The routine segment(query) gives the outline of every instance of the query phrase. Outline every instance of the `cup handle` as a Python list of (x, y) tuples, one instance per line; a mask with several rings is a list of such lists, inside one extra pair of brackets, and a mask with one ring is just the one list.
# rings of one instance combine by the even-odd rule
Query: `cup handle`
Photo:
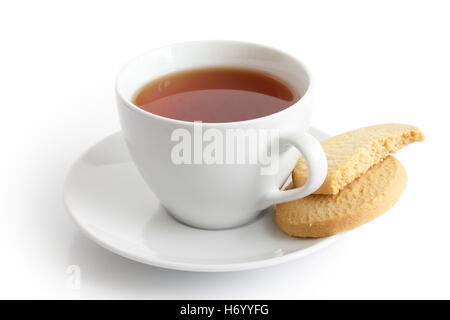
[(301, 152), (306, 161), (308, 169), (308, 178), (304, 186), (298, 188), (282, 191), (284, 190), (279, 190), (278, 186), (268, 192), (264, 197), (263, 204), (267, 207), (274, 204), (291, 201), (308, 196), (319, 188), (323, 183), (327, 175), (328, 165), (326, 156), (319, 141), (311, 135), (305, 132), (289, 133), (280, 136), (280, 143), (292, 145)]

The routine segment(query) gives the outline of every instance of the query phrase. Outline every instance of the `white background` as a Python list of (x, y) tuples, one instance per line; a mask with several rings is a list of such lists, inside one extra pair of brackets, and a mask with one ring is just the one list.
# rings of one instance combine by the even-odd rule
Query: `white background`
[[(0, 151), (0, 298), (356, 298), (450, 298), (450, 208), (449, 177), (450, 39), (450, 6), (443, 1), (210, 1), (3, 1), (0, 5)], [(409, 173), (409, 183), (401, 200), (384, 216), (344, 236), (329, 247), (301, 260), (262, 270), (217, 274), (189, 273), (158, 269), (127, 260), (103, 249), (82, 236), (70, 219), (63, 206), (62, 189), (65, 176), (72, 163), (86, 148), (119, 129), (113, 90), (115, 75), (127, 60), (149, 49), (176, 42), (199, 39), (230, 39), (257, 42), (278, 48), (298, 57), (310, 67), (316, 80), (314, 125), (332, 134), (371, 124), (393, 122), (410, 123), (422, 129), (428, 140), (403, 149), (398, 156)], [(66, 268), (74, 263), (82, 269), (82, 286), (79, 291), (66, 288)]]

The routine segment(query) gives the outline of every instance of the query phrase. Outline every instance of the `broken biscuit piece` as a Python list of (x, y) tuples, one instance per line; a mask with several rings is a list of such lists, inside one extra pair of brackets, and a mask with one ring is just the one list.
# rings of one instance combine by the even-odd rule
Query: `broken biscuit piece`
[[(424, 136), (420, 130), (412, 125), (398, 124), (381, 124), (362, 128), (332, 137), (322, 142), (322, 145), (328, 160), (328, 173), (323, 185), (313, 194), (336, 194), (346, 186), (357, 178), (364, 174), (367, 170), (387, 157), (390, 153), (394, 153), (403, 147), (414, 142), (424, 140)], [(304, 158), (300, 157), (292, 174), (293, 182), (296, 188), (304, 185), (307, 179), (308, 173), (307, 166)]]

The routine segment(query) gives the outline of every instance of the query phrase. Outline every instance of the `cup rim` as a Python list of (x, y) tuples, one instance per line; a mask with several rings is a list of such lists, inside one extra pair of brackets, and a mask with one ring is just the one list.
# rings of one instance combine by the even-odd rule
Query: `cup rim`
[(297, 102), (282, 110), (265, 116), (247, 120), (228, 122), (201, 122), (204, 127), (223, 127), (233, 125), (247, 125), (252, 124), (258, 121), (262, 121), (288, 113), (294, 109), (300, 107), (301, 102), (308, 96), (310, 96), (311, 87), (313, 83), (311, 73), (304, 63), (295, 57), (281, 50), (265, 45), (253, 42), (230, 40), (196, 40), (169, 44), (152, 49), (142, 53), (128, 61), (124, 65), (117, 74), (115, 82), (115, 90), (117, 95), (126, 106), (133, 111), (145, 117), (156, 119), (167, 122), (168, 123), (189, 126), (194, 125), (194, 121), (179, 120), (161, 116), (142, 109), (137, 106), (129, 99), (124, 97), (119, 87), (119, 81), (126, 68), (133, 62), (155, 51), (175, 46), (201, 44), (214, 44), (249, 45), (272, 51), (285, 56), (299, 64), (304, 71), (308, 79), (308, 85), (305, 92)]

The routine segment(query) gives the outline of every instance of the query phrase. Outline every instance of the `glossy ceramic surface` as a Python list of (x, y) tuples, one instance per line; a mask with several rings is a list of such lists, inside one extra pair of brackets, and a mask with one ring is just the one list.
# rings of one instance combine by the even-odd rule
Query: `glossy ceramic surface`
[[(168, 214), (138, 172), (130, 157), (120, 132), (104, 139), (92, 147), (74, 164), (67, 177), (64, 195), (66, 206), (72, 217), (84, 234), (103, 247), (125, 257), (147, 264), (160, 267), (180, 270), (209, 272), (245, 270), (269, 266), (285, 262), (305, 256), (331, 243), (336, 237), (317, 239), (307, 239), (291, 238), (279, 230), (274, 221), (273, 207), (266, 210), (252, 222), (238, 228), (223, 230), (206, 230), (194, 228), (181, 223)], [(323, 139), (328, 136), (315, 128), (309, 132), (318, 139)]]

